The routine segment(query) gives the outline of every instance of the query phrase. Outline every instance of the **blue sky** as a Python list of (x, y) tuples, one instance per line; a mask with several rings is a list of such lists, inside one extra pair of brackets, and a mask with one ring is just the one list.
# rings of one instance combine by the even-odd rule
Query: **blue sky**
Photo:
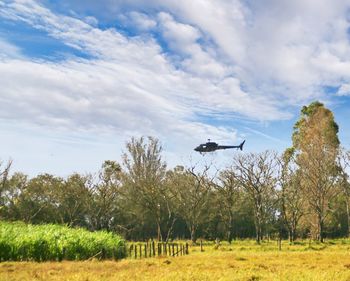
[(95, 172), (106, 158), (119, 161), (126, 142), (132, 136), (152, 135), (160, 139), (164, 149), (164, 157), (170, 166), (200, 161), (214, 161), (219, 168), (225, 166), (236, 151), (222, 151), (202, 157), (193, 151), (193, 147), (209, 138), (223, 144), (237, 144), (246, 138), (246, 152), (258, 152), (267, 149), (282, 151), (291, 144), (290, 136), (301, 107), (319, 99), (333, 111), (340, 128), (340, 140), (345, 147), (350, 148), (349, 117), (350, 75), (350, 3), (345, 0), (267, 0), (263, 1), (237, 0), (195, 0), (191, 1), (149, 0), (60, 1), (0, 0), (0, 132), (1, 138), (0, 159), (4, 161), (12, 157), (15, 169), (33, 176), (44, 171), (65, 177), (72, 172)]

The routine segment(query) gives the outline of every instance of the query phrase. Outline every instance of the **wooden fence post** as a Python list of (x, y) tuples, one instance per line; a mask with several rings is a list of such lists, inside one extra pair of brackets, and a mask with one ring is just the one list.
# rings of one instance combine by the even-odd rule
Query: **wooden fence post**
[(200, 251), (203, 252), (203, 243), (201, 239), (200, 242)]
[(136, 260), (137, 257), (137, 246), (135, 243), (134, 248), (134, 256)]
[(152, 244), (153, 256), (156, 256), (155, 249), (155, 243), (152, 239)]
[(279, 237), (278, 242), (278, 246), (280, 252), (281, 250), (281, 238)]
[(139, 254), (141, 260), (142, 257), (142, 246), (140, 243), (139, 248)]
[(131, 244), (129, 250), (129, 257), (132, 257), (133, 244)]
[(189, 253), (188, 244), (186, 241), (185, 250), (185, 254), (188, 255)]
[(172, 245), (172, 256), (175, 256), (175, 247), (174, 249), (175, 246), (173, 242)]
[(145, 258), (147, 258), (147, 242), (144, 246), (144, 250)]

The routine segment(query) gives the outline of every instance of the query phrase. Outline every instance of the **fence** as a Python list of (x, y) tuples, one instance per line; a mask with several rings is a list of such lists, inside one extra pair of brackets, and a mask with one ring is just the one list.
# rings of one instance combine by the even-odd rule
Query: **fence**
[(171, 256), (173, 257), (187, 255), (189, 254), (189, 247), (188, 243), (182, 244), (184, 243), (174, 243), (158, 242), (150, 241), (152, 242), (130, 244), (128, 253), (129, 257), (134, 257), (135, 259), (139, 258), (143, 258), (161, 256)]

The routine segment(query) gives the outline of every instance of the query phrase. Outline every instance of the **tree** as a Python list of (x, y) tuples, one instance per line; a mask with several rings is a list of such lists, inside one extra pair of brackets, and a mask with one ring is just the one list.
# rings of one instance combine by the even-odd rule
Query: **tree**
[(274, 211), (273, 207), (275, 203), (275, 189), (276, 179), (274, 175), (275, 167), (276, 169), (275, 153), (268, 151), (260, 153), (240, 154), (236, 154), (233, 159), (232, 172), (242, 188), (244, 188), (248, 194), (251, 201), (254, 207), (254, 211), (256, 234), (256, 239), (257, 243), (261, 242), (263, 235), (263, 231), (266, 227), (270, 216), (274, 216), (273, 211)]
[(0, 212), (1, 210), (5, 203), (4, 200), (4, 195), (6, 188), (6, 186), (10, 170), (12, 164), (12, 160), (9, 160), (7, 164), (3, 167), (2, 168), (4, 162), (0, 161)]
[(204, 215), (207, 209), (209, 202), (209, 194), (212, 184), (212, 180), (209, 176), (210, 165), (206, 165), (202, 170), (197, 170), (195, 165), (186, 169), (180, 166), (176, 167), (169, 175), (172, 182), (172, 189), (173, 199), (177, 209), (178, 214), (182, 217), (186, 224), (188, 230), (190, 234), (190, 238), (193, 243), (196, 243), (197, 237), (196, 235), (199, 225), (204, 222), (205, 217)]
[(321, 103), (317, 102), (313, 102), (308, 106), (304, 106), (301, 111), (301, 117), (294, 127), (293, 137), (293, 147), (297, 154), (296, 161), (301, 171), (302, 188), (303, 194), (307, 200), (309, 209), (313, 214), (316, 222), (315, 229), (317, 239), (323, 242), (325, 220), (331, 210), (331, 203), (333, 198), (337, 195), (338, 191), (335, 185), (339, 175), (339, 168), (336, 162), (339, 147), (338, 130), (338, 125), (335, 123), (333, 113)]
[(287, 149), (279, 159), (280, 165), (279, 183), (281, 188), (280, 197), (282, 216), (284, 223), (288, 230), (289, 238), (290, 242), (294, 242), (296, 235), (297, 228), (299, 221), (304, 214), (304, 203), (303, 196), (301, 190), (301, 172), (295, 164), (294, 151), (293, 149)]
[(350, 239), (350, 187), (349, 176), (347, 172), (348, 169), (349, 171), (350, 165), (350, 151), (346, 151), (345, 149), (342, 149), (339, 155), (339, 157), (338, 161), (341, 171), (341, 179), (339, 183), (340, 185), (340, 191), (343, 196), (345, 203), (346, 208), (347, 226), (347, 235)]
[(1, 202), (2, 200), (0, 211), (0, 218), (10, 220), (22, 220), (21, 213), (19, 206), (19, 201), (22, 193), (25, 189), (28, 182), (28, 177), (21, 173), (17, 172), (7, 179), (3, 185), (3, 189)]
[(91, 183), (90, 191), (91, 200), (91, 204), (89, 208), (89, 218), (91, 224), (95, 230), (105, 229), (108, 230), (112, 230), (117, 223), (119, 208), (118, 204), (121, 194), (120, 195), (122, 172), (121, 167), (116, 161), (106, 160), (102, 165), (102, 167), (98, 175), (98, 181), (94, 183)]
[[(142, 221), (146, 211), (157, 227), (157, 236), (158, 240), (163, 240), (163, 234), (168, 231), (163, 232), (162, 225), (163, 220), (167, 220), (169, 218), (168, 211), (167, 196), (165, 183), (166, 165), (162, 160), (161, 156), (162, 148), (157, 139), (152, 137), (146, 138), (142, 137), (138, 139), (133, 138), (126, 144), (127, 152), (123, 154), (123, 163), (126, 171), (124, 179), (126, 187), (126, 195), (129, 202), (129, 210)], [(172, 215), (169, 220), (173, 220)]]
[(68, 224), (70, 226), (88, 226), (88, 222), (86, 220), (87, 211), (92, 202), (90, 201), (88, 181), (89, 181), (89, 177), (80, 175), (76, 173), (69, 176), (60, 187), (62, 188), (55, 190), (55, 197), (58, 203), (57, 207), (58, 209), (58, 214), (60, 218), (60, 222), (64, 224)]
[(61, 187), (64, 183), (64, 179), (48, 174), (41, 174), (29, 180), (19, 195), (17, 204), (18, 206), (19, 215), (21, 219), (28, 223), (55, 223), (59, 222), (58, 208), (59, 204), (56, 196), (56, 192), (61, 189)]
[(230, 244), (233, 238), (234, 216), (235, 211), (237, 202), (239, 198), (239, 192), (240, 188), (239, 181), (235, 178), (235, 174), (231, 167), (226, 169), (220, 173), (219, 178), (219, 184), (215, 185), (218, 193), (218, 202), (220, 205), (219, 211), (221, 219), (224, 224), (226, 232), (226, 239)]

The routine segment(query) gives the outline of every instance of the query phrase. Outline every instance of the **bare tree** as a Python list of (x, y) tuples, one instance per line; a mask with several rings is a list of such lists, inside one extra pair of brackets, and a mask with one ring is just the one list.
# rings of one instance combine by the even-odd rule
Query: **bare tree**
[(233, 172), (236, 179), (249, 195), (254, 207), (254, 212), (256, 232), (256, 238), (257, 244), (261, 242), (263, 235), (263, 229), (266, 225), (269, 213), (274, 202), (276, 178), (274, 174), (276, 166), (276, 154), (270, 151), (266, 151), (261, 153), (240, 154), (236, 154), (233, 159), (233, 163), (231, 171)]

